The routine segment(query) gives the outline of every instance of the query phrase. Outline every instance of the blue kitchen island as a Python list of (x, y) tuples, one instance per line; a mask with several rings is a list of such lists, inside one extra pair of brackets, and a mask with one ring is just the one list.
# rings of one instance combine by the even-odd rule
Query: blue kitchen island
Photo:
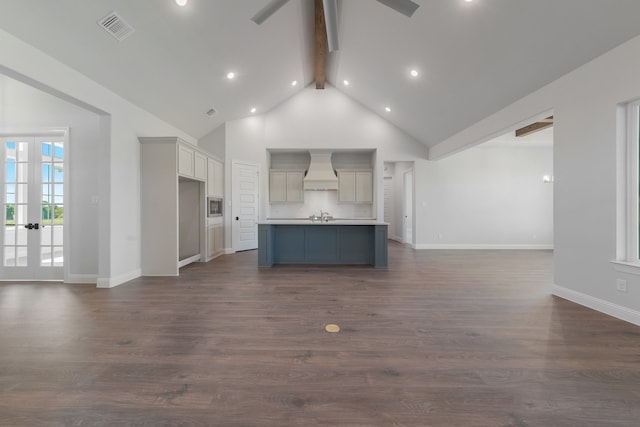
[(273, 220), (258, 223), (258, 267), (271, 267), (277, 264), (316, 264), (335, 265), (339, 264), (356, 265), (371, 265), (376, 268), (388, 268), (387, 246), (388, 224), (372, 220), (343, 220), (324, 222), (314, 222), (307, 220)]

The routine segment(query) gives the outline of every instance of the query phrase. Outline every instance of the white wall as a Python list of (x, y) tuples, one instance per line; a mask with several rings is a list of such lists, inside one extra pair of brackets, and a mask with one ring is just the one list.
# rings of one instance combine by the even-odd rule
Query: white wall
[[(377, 150), (373, 161), (375, 168), (375, 197), (374, 216), (383, 219), (383, 162), (394, 163), (395, 222), (390, 231), (391, 236), (402, 237), (402, 173), (413, 167), (415, 183), (414, 240), (417, 248), (442, 247), (552, 247), (552, 186), (542, 184), (542, 176), (552, 170), (552, 148), (516, 149), (482, 148), (437, 162), (424, 159), (425, 148), (400, 130), (332, 87), (321, 91), (310, 87), (271, 112), (264, 115), (228, 122), (226, 126), (227, 195), (231, 194), (231, 161), (250, 161), (262, 167), (261, 194), (261, 219), (271, 216), (301, 217), (309, 215), (308, 208), (332, 205), (331, 192), (307, 193), (304, 205), (268, 206), (268, 149), (366, 149)], [(347, 212), (345, 216), (364, 215), (364, 212)], [(226, 217), (226, 226), (231, 227), (231, 216)], [(332, 214), (343, 214), (339, 209)], [(232, 247), (228, 238), (226, 247)]]
[[(486, 138), (493, 133), (515, 127), (528, 117), (540, 117), (543, 112), (553, 111), (555, 119), (554, 148), (554, 228), (554, 293), (640, 325), (640, 276), (617, 271), (610, 261), (616, 258), (618, 218), (621, 214), (622, 198), (617, 195), (617, 156), (623, 154), (624, 133), (618, 131), (617, 112), (620, 104), (640, 96), (640, 38), (635, 38), (443, 142), (430, 151), (430, 155), (437, 158)], [(615, 286), (617, 278), (628, 280), (628, 293), (617, 292)]]
[(416, 248), (524, 248), (553, 248), (553, 185), (543, 183), (542, 177), (553, 171), (553, 156), (552, 147), (499, 146), (476, 147), (439, 161), (430, 163), (429, 168), (421, 168), (415, 178), (417, 203), (425, 210), (425, 214), (419, 218), (427, 232), (417, 243)]
[(213, 131), (201, 138), (198, 142), (198, 146), (208, 152), (215, 157), (221, 160), (225, 159), (226, 124), (222, 124)]
[[(374, 194), (375, 211), (374, 216), (382, 218), (383, 179), (382, 170), (383, 159), (401, 160), (411, 161), (426, 158), (426, 148), (407, 134), (329, 85), (323, 90), (317, 90), (311, 85), (304, 90), (267, 114), (229, 122), (226, 123), (226, 194), (230, 196), (231, 174), (230, 161), (247, 161), (259, 164), (262, 172), (261, 187), (261, 194), (268, 195), (268, 162), (267, 149), (363, 149), (378, 150), (375, 159)], [(263, 197), (261, 203), (261, 218), (264, 219), (268, 209), (268, 199)], [(226, 225), (230, 226), (230, 217)], [(229, 239), (226, 247), (230, 247)]]
[(99, 165), (96, 170), (100, 173), (99, 204), (100, 215), (98, 227), (99, 243), (99, 272), (98, 285), (108, 287), (117, 285), (140, 275), (140, 163), (139, 136), (176, 136), (196, 145), (196, 139), (134, 105), (67, 66), (16, 38), (4, 30), (0, 30), (0, 72), (100, 114), (100, 147), (97, 152)]
[(70, 229), (70, 240), (64, 243), (70, 247), (70, 258), (65, 260), (69, 273), (68, 281), (96, 281), (98, 273), (98, 205), (93, 202), (93, 197), (98, 195), (99, 175), (95, 172), (98, 167), (98, 157), (94, 154), (99, 150), (100, 118), (97, 114), (81, 108), (34, 88), (0, 74), (0, 129), (12, 129), (35, 130), (56, 127), (66, 127), (70, 129), (69, 143), (65, 150), (68, 156), (68, 168), (66, 178), (69, 182), (69, 192), (66, 196), (66, 224)]

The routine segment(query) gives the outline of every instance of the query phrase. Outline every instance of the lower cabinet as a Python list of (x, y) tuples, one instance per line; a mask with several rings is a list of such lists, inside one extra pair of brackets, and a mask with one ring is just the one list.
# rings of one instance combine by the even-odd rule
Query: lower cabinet
[(217, 224), (208, 226), (207, 231), (207, 258), (211, 259), (220, 255), (224, 252), (224, 226), (221, 224)]
[(377, 268), (387, 268), (387, 224), (363, 225), (286, 225), (258, 224), (258, 266), (263, 267), (270, 267), (276, 264), (357, 264), (372, 265)]

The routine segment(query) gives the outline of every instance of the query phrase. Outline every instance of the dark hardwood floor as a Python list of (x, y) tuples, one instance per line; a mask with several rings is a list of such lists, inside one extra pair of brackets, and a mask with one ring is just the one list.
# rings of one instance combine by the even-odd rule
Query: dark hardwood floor
[[(107, 291), (84, 285), (25, 283), (0, 285), (0, 426), (225, 426), (234, 427), (287, 426), (454, 426), (543, 427), (640, 426), (640, 328), (549, 295), (552, 255), (549, 251), (414, 251), (392, 242), (388, 272), (365, 267), (284, 266), (258, 270), (255, 251), (225, 256), (207, 264), (193, 264), (182, 269), (180, 278), (141, 278)], [(327, 323), (338, 323), (342, 331), (331, 335), (323, 330)]]

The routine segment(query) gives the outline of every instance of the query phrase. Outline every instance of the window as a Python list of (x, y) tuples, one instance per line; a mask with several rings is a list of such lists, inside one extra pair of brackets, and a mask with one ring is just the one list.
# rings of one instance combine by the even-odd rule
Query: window
[(616, 261), (616, 269), (623, 272), (640, 275), (640, 156), (640, 99), (621, 106), (619, 132), (621, 136), (618, 147), (620, 151), (618, 158), (619, 179), (618, 186), (618, 239)]

